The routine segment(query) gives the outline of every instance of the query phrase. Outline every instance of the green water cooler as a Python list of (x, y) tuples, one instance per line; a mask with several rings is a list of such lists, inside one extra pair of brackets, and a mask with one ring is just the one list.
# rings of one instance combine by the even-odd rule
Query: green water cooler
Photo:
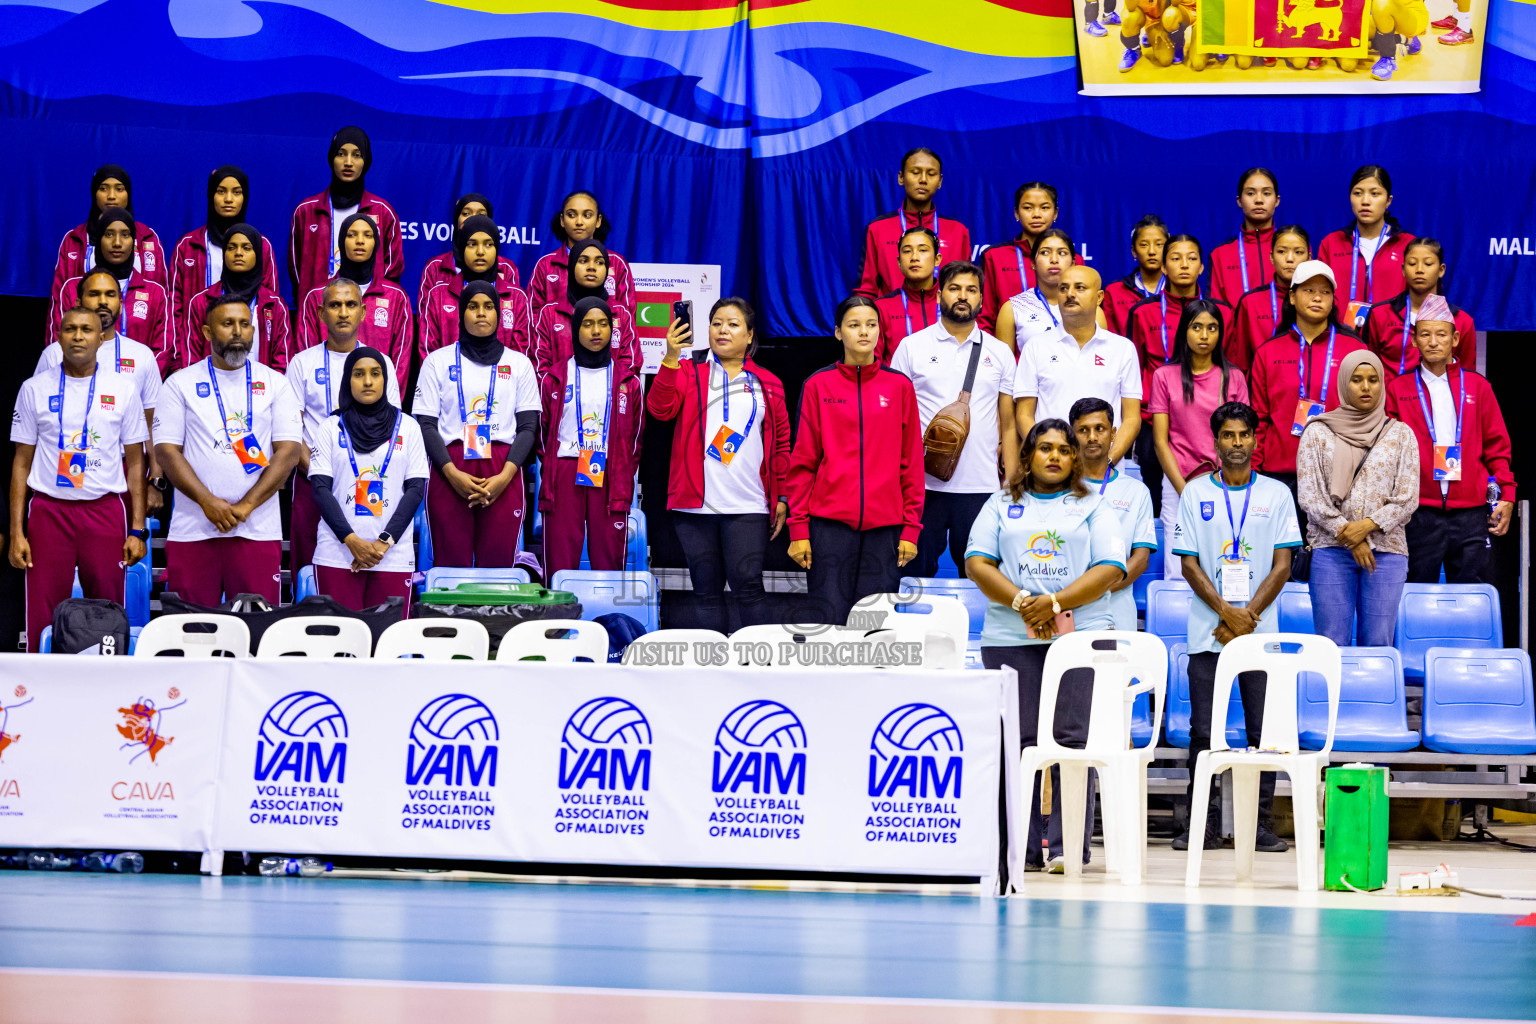
[(1349, 891), (1351, 886), (1363, 890), (1377, 890), (1386, 886), (1389, 825), (1389, 807), (1387, 791), (1388, 769), (1358, 762), (1328, 768), (1325, 777), (1325, 813), (1324, 888), (1333, 891)]

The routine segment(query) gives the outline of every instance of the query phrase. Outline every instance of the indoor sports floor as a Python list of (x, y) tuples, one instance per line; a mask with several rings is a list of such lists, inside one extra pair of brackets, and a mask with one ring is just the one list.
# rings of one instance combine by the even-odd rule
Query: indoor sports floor
[[(372, 878), (283, 879), (0, 873), (0, 1020), (6, 1024), (227, 1022), (381, 1024), (397, 1021), (736, 1024), (872, 1024), (1053, 1022), (1536, 1019), (1536, 929), (1520, 923), (1536, 903), (1463, 896), (1411, 898), (1294, 891), (1294, 855), (1260, 857), (1254, 885), (1233, 887), (1230, 850), (1208, 854), (1205, 889), (1182, 888), (1183, 858), (1162, 842), (1152, 846), (1147, 885), (1128, 889), (1095, 868), (1081, 880), (1027, 875), (1028, 897), (1003, 901), (950, 891), (817, 891), (773, 885), (508, 883)], [(1467, 886), (1536, 897), (1536, 853), (1462, 843), (1393, 845), (1391, 874), (1449, 859)], [(1503, 826), (1499, 834), (1526, 843), (1536, 842), (1536, 826)]]

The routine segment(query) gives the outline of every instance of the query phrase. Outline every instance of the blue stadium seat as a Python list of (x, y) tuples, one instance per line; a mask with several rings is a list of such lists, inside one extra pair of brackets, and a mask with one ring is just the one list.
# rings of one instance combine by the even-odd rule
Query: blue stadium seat
[(1536, 703), (1532, 690), (1532, 668), (1528, 654), (1518, 649), (1484, 650), (1434, 647), (1425, 652), (1425, 677), (1422, 727), (1425, 747), (1436, 752), (1467, 754), (1510, 755), (1536, 753)]
[(314, 565), (309, 565), (300, 569), (298, 576), (294, 583), (294, 599), (295, 603), (303, 600), (307, 597), (318, 593), (317, 584), (317, 575)]
[(965, 578), (963, 574), (955, 564), (946, 545), (941, 554), (936, 569), (936, 578), (950, 579)]
[[(1188, 748), (1192, 713), (1189, 684), (1187, 642), (1169, 642), (1169, 671), (1165, 720), (1165, 732), (1169, 742), (1176, 747)], [(1235, 685), (1231, 692), (1227, 722), (1227, 738), (1230, 745), (1237, 747), (1245, 745), (1245, 725), (1239, 689)], [(1150, 712), (1147, 719), (1146, 733), (1150, 734)]]
[(1316, 633), (1309, 585), (1305, 583), (1287, 582), (1283, 586), (1278, 599), (1279, 631), (1284, 632), (1309, 634)]
[[(150, 596), (152, 581), (152, 569), (148, 557), (125, 570), (125, 589), (124, 606), (131, 626), (142, 626), (148, 623), (150, 616)], [(71, 596), (77, 599), (85, 597), (77, 570), (75, 577)]]
[(433, 566), (433, 551), (430, 527), (425, 500), (418, 507), (414, 517), (413, 526), (417, 548), (416, 568), (418, 572), (428, 572)]
[(1454, 647), (1466, 649), (1500, 649), (1504, 647), (1499, 593), (1493, 586), (1485, 584), (1409, 584), (1404, 586), (1399, 608), (1394, 646), (1401, 652), (1405, 678), (1409, 682), (1423, 682), (1425, 675), (1425, 653), (1432, 647)]
[(450, 589), (462, 583), (527, 583), (531, 581), (527, 570), (520, 567), (483, 568), (479, 567), (448, 567), (434, 566), (425, 573), (424, 589), (428, 590), (440, 588)]
[(1182, 580), (1155, 580), (1149, 583), (1147, 595), (1146, 620), (1146, 631), (1159, 636), (1168, 644), (1187, 641), (1187, 623), (1192, 592), (1188, 584)]
[(583, 619), (592, 620), (603, 614), (620, 613), (636, 618), (650, 632), (659, 629), (658, 589), (655, 577), (647, 571), (634, 572), (586, 570), (563, 570), (554, 574), (549, 589), (572, 592), (582, 604)]
[(1159, 519), (1154, 525), (1158, 547), (1150, 552), (1148, 567), (1144, 571), (1132, 585), (1132, 591), (1138, 611), (1145, 612), (1147, 608), (1147, 598), (1149, 586), (1154, 580), (1162, 580), (1165, 566), (1164, 539), (1164, 532), (1162, 523)]
[[(1339, 706), (1333, 750), (1387, 752), (1413, 750), (1419, 745), (1420, 736), (1407, 727), (1406, 699), (1400, 654), (1394, 647), (1341, 648), (1342, 668)], [(1327, 733), (1328, 695), (1326, 682), (1314, 673), (1307, 673), (1298, 692), (1298, 727), (1303, 748), (1321, 749)]]
[(1138, 480), (1143, 480), (1141, 466), (1137, 463), (1124, 458), (1116, 467), (1116, 469), (1128, 476)]

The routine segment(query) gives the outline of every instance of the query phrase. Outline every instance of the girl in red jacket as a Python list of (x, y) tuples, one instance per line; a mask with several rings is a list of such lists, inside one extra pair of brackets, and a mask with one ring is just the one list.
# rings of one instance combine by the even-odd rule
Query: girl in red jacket
[(906, 152), (901, 159), (898, 183), (904, 191), (903, 205), (896, 211), (883, 214), (867, 224), (860, 278), (853, 292), (873, 299), (901, 287), (903, 279), (898, 256), (899, 238), (913, 227), (927, 227), (939, 238), (938, 267), (954, 259), (970, 259), (971, 243), (968, 229), (957, 221), (938, 217), (933, 197), (943, 184), (942, 161), (932, 149), (919, 147)]
[[(100, 232), (99, 216), (109, 209), (121, 209), (133, 214), (132, 180), (127, 171), (118, 165), (109, 164), (98, 167), (91, 180), (91, 204), (86, 221), (67, 232), (60, 244), (50, 294), (56, 294), (66, 279), (82, 276), (90, 271), (98, 261), (94, 257), (95, 244), (91, 236)], [(146, 280), (153, 282), (162, 289), (167, 289), (167, 270), (164, 251), (156, 232), (135, 218), (133, 225), (135, 235), (133, 269)]]
[(685, 358), (692, 332), (682, 321), (673, 321), (666, 339), (667, 350), (647, 396), (647, 409), (656, 419), (676, 422), (671, 449), (668, 508), (688, 565), (704, 628), (730, 633), (723, 596), (727, 580), (741, 627), (768, 621), (761, 575), (767, 543), (782, 532), (789, 510), (785, 478), (790, 454), (789, 429), (781, 380), (754, 363), (755, 317), (751, 305), (735, 297), (718, 300), (710, 310), (708, 326), (709, 351)]
[[(1035, 246), (1042, 233), (1054, 225), (1059, 215), (1058, 192), (1052, 185), (1037, 180), (1019, 185), (1014, 198), (1014, 215), (1021, 229), (1018, 235), (1007, 243), (988, 247), (982, 254), (983, 282), (983, 300), (978, 322), (984, 330), (994, 334), (997, 313), (1010, 299), (1035, 285), (1033, 258)], [(1080, 256), (1075, 263), (1082, 265)]]
[(1317, 259), (1329, 265), (1338, 284), (1341, 320), (1363, 330), (1370, 306), (1400, 293), (1404, 289), (1403, 254), (1414, 236), (1402, 230), (1396, 218), (1388, 213), (1393, 200), (1391, 176), (1379, 165), (1365, 165), (1356, 171), (1350, 181), (1350, 200), (1355, 217), (1351, 224), (1326, 236), (1320, 245)]
[[(408, 298), (402, 287), (382, 276), (378, 228), (368, 216), (358, 213), (344, 219), (341, 226), (342, 256), (337, 278), (351, 281), (357, 285), (362, 299), (356, 343), (384, 353), (393, 362), (399, 387), (404, 391), (409, 376), (413, 333), (412, 309)], [(313, 290), (298, 303), (294, 343), (291, 355), (325, 342), (323, 310), (326, 285)]]
[(1216, 298), (1232, 306), (1252, 288), (1263, 286), (1270, 279), (1270, 268), (1265, 265), (1274, 232), (1274, 215), (1280, 199), (1277, 180), (1273, 172), (1263, 167), (1253, 167), (1243, 172), (1238, 181), (1237, 203), (1243, 213), (1244, 222), (1238, 236), (1214, 249), (1210, 255), (1211, 291)]
[(544, 515), (544, 567), (547, 580), (559, 571), (578, 567), (584, 542), (593, 570), (623, 570), (627, 537), (626, 520), (632, 502), (643, 427), (642, 390), (637, 368), (626, 366), (613, 359), (610, 346), (614, 314), (605, 299), (590, 297), (577, 301), (570, 319), (576, 341), (571, 358), (552, 367), (540, 380), (543, 435), (539, 506)]
[(83, 267), (79, 273), (60, 282), (52, 297), (47, 342), (58, 340), (64, 314), (74, 306), (84, 304), (86, 278), (99, 271), (111, 274), (116, 284), (120, 302), (116, 331), (149, 347), (154, 352), (162, 374), (172, 365), (175, 346), (175, 330), (166, 294), (162, 288), (136, 268), (136, 227), (132, 214), (122, 208), (110, 208), (95, 219), (90, 236), (92, 263)]
[(602, 242), (608, 262), (606, 276), (600, 283), (602, 293), (615, 308), (615, 313), (620, 307), (632, 321), (636, 310), (634, 283), (628, 264), (620, 255), (607, 249), (606, 242), (612, 226), (603, 213), (595, 195), (587, 190), (576, 190), (565, 197), (551, 223), (552, 232), (561, 245), (539, 258), (529, 279), (527, 291), (533, 316), (537, 317), (545, 305), (556, 303), (568, 312), (569, 306), (578, 296), (568, 296), (566, 290), (570, 266), (577, 246), (588, 241)]
[(787, 479), (790, 501), (790, 557), (807, 570), (808, 593), (828, 624), (842, 625), (856, 602), (870, 594), (896, 592), (903, 567), (916, 556), (925, 494), (923, 431), (913, 386), (909, 378), (878, 363), (879, 319), (874, 303), (865, 296), (850, 296), (836, 310), (836, 336), (844, 348), (844, 359), (809, 376), (802, 390), (799, 425)]
[[(174, 249), (168, 269), (170, 281), (168, 292), (174, 323), (181, 323), (194, 296), (220, 279), (222, 271), (222, 251), (228, 230), (236, 223), (249, 221), (249, 179), (243, 170), (234, 165), (223, 165), (212, 171), (207, 182), (207, 210), (204, 225), (184, 235)], [(263, 239), (263, 283), (274, 293), (278, 292), (277, 265), (269, 240)]]
[[(1403, 262), (1406, 288), (1403, 293), (1373, 306), (1367, 319), (1364, 341), (1382, 360), (1387, 382), (1413, 370), (1419, 363), (1419, 352), (1412, 333), (1414, 323), (1425, 301), (1432, 295), (1441, 294), (1446, 270), (1443, 246), (1434, 238), (1418, 238), (1406, 247)], [(1455, 357), (1457, 362), (1470, 368), (1476, 366), (1477, 345), (1475, 324), (1470, 314), (1450, 304), (1456, 333)]]
[(1169, 234), (1166, 224), (1154, 214), (1147, 214), (1141, 218), (1133, 228), (1131, 239), (1131, 251), (1137, 268), (1121, 279), (1109, 283), (1104, 289), (1101, 306), (1107, 330), (1128, 337), (1127, 319), (1130, 309), (1147, 298), (1158, 294), (1164, 289), (1163, 258)]
[(477, 281), (492, 284), (499, 297), (498, 339), (504, 346), (532, 358), (532, 318), (528, 296), (517, 286), (515, 270), (509, 279), (503, 268), (505, 261), (499, 254), (499, 229), (489, 216), (475, 214), (463, 219), (453, 234), (454, 253), (452, 263), (459, 269), (432, 286), (418, 311), (419, 325), (418, 351), (421, 359), (439, 348), (452, 344), (458, 333), (460, 295), (467, 284)]
[[(449, 251), (428, 261), (421, 276), (416, 303), (417, 310), (425, 309), (427, 297), (437, 284), (452, 284), (458, 279), (461, 269), (457, 254), (457, 243)], [(452, 220), (455, 235), (463, 227), (467, 219), (473, 216), (489, 218), (495, 223), (492, 202), (483, 194), (471, 192), (458, 197), (453, 207)], [(504, 256), (497, 255), (497, 284), (519, 288), (520, 281), (517, 266)]]
[(398, 284), (404, 268), (403, 247), (399, 218), (390, 204), (365, 188), (365, 179), (372, 162), (370, 139), (361, 127), (347, 126), (334, 133), (327, 153), (332, 177), (327, 190), (301, 201), (294, 211), (290, 230), (289, 275), (296, 300), (323, 286), (339, 272), (342, 256), (341, 223), (354, 212), (369, 216), (379, 232), (379, 266), (384, 277)]
[(601, 243), (593, 239), (572, 243), (564, 265), (565, 283), (555, 298), (536, 311), (533, 318), (529, 356), (541, 377), (554, 365), (569, 358), (573, 348), (570, 332), (570, 319), (575, 303), (586, 297), (604, 298), (612, 311), (612, 345), (614, 358), (627, 368), (639, 373), (643, 358), (631, 310), (608, 295), (605, 289), (613, 283), (612, 269), (618, 257), (609, 253)]
[(1232, 327), (1225, 349), (1226, 360), (1246, 372), (1251, 366), (1254, 354), (1261, 345), (1276, 334), (1295, 269), (1302, 263), (1311, 259), (1310, 236), (1300, 225), (1286, 225), (1275, 230), (1271, 237), (1271, 264), (1273, 268), (1273, 279), (1243, 294), (1234, 308)]
[(220, 280), (194, 295), (188, 306), (186, 318), (179, 326), (175, 370), (191, 366), (208, 357), (208, 344), (201, 330), (208, 310), (226, 296), (237, 298), (251, 307), (254, 333), (249, 358), (281, 372), (285, 370), (291, 353), (289, 311), (281, 297), (264, 285), (263, 238), (256, 229), (241, 222), (227, 231)]

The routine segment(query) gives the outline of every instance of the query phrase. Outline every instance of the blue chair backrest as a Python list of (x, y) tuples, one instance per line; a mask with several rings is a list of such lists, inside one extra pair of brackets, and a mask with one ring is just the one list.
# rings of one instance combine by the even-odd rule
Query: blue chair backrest
[(1295, 582), (1287, 582), (1283, 586), (1278, 602), (1279, 632), (1285, 632), (1310, 634), (1315, 632), (1315, 628), (1311, 596), (1308, 584)]
[[(150, 618), (150, 601), (152, 585), (152, 570), (149, 563), (151, 558), (147, 557), (134, 565), (125, 569), (125, 589), (124, 606), (131, 626), (145, 626)], [(72, 598), (83, 598), (84, 594), (77, 569), (71, 593)]]
[(317, 574), (314, 565), (309, 565), (300, 569), (298, 576), (294, 583), (294, 599), (295, 603), (302, 601), (307, 597), (318, 593), (317, 580)]
[[(1192, 715), (1189, 678), (1189, 658), (1186, 642), (1169, 642), (1169, 671), (1165, 718), (1165, 731), (1169, 742), (1178, 747), (1188, 748)], [(1239, 689), (1234, 685), (1229, 704), (1227, 722), (1227, 736), (1229, 745), (1238, 746), (1244, 743), (1245, 724)]]
[(1151, 582), (1163, 579), (1166, 561), (1163, 524), (1159, 520), (1153, 523), (1158, 547), (1150, 552), (1148, 566), (1132, 585), (1132, 591), (1136, 606), (1139, 611), (1146, 612), (1148, 605), (1148, 592)]
[(1162, 637), (1167, 643), (1187, 641), (1187, 627), (1192, 591), (1185, 581), (1154, 580), (1149, 584), (1146, 613), (1146, 631)]
[(462, 583), (531, 583), (527, 570), (519, 567), (455, 567), (435, 566), (425, 572), (424, 589), (453, 588)]
[(425, 500), (418, 507), (413, 520), (413, 526), (417, 548), (417, 572), (428, 572), (433, 566), (433, 549), (429, 519), (427, 513)]
[[(1396, 732), (1405, 740), (1411, 736), (1406, 727), (1406, 699), (1400, 654), (1395, 648), (1385, 647), (1341, 647), (1341, 687), (1335, 742), (1346, 744), (1348, 749), (1374, 749), (1361, 744), (1381, 735)], [(1298, 733), (1315, 735), (1320, 742), (1313, 743), (1307, 737), (1302, 744), (1314, 750), (1320, 747), (1328, 725), (1328, 692), (1326, 681), (1316, 673), (1304, 673), (1297, 694)], [(1406, 746), (1398, 744), (1378, 748), (1385, 750), (1411, 749), (1416, 742)]]
[(1122, 460), (1116, 468), (1128, 476), (1142, 481), (1142, 469), (1140, 465), (1134, 462), (1127, 460)]
[(1422, 725), (1425, 746), (1436, 751), (1473, 754), (1515, 754), (1536, 753), (1536, 700), (1533, 696), (1530, 656), (1518, 649), (1473, 650), (1438, 647), (1427, 651)]
[(1479, 649), (1498, 649), (1504, 647), (1499, 594), (1493, 586), (1485, 584), (1411, 584), (1404, 585), (1398, 613), (1395, 645), (1402, 655), (1405, 677), (1413, 681), (1422, 681), (1425, 674), (1425, 653), (1434, 646)]
[(582, 604), (582, 618), (594, 621), (598, 616), (611, 613), (627, 614), (641, 622), (649, 633), (659, 628), (658, 589), (654, 575), (645, 571), (563, 570), (554, 574), (549, 589), (572, 592)]
[(951, 596), (960, 600), (966, 607), (969, 617), (969, 632), (972, 640), (979, 639), (984, 627), (985, 612), (989, 602), (972, 581), (966, 578), (927, 578), (903, 577), (900, 586), (902, 595), (925, 596)]

